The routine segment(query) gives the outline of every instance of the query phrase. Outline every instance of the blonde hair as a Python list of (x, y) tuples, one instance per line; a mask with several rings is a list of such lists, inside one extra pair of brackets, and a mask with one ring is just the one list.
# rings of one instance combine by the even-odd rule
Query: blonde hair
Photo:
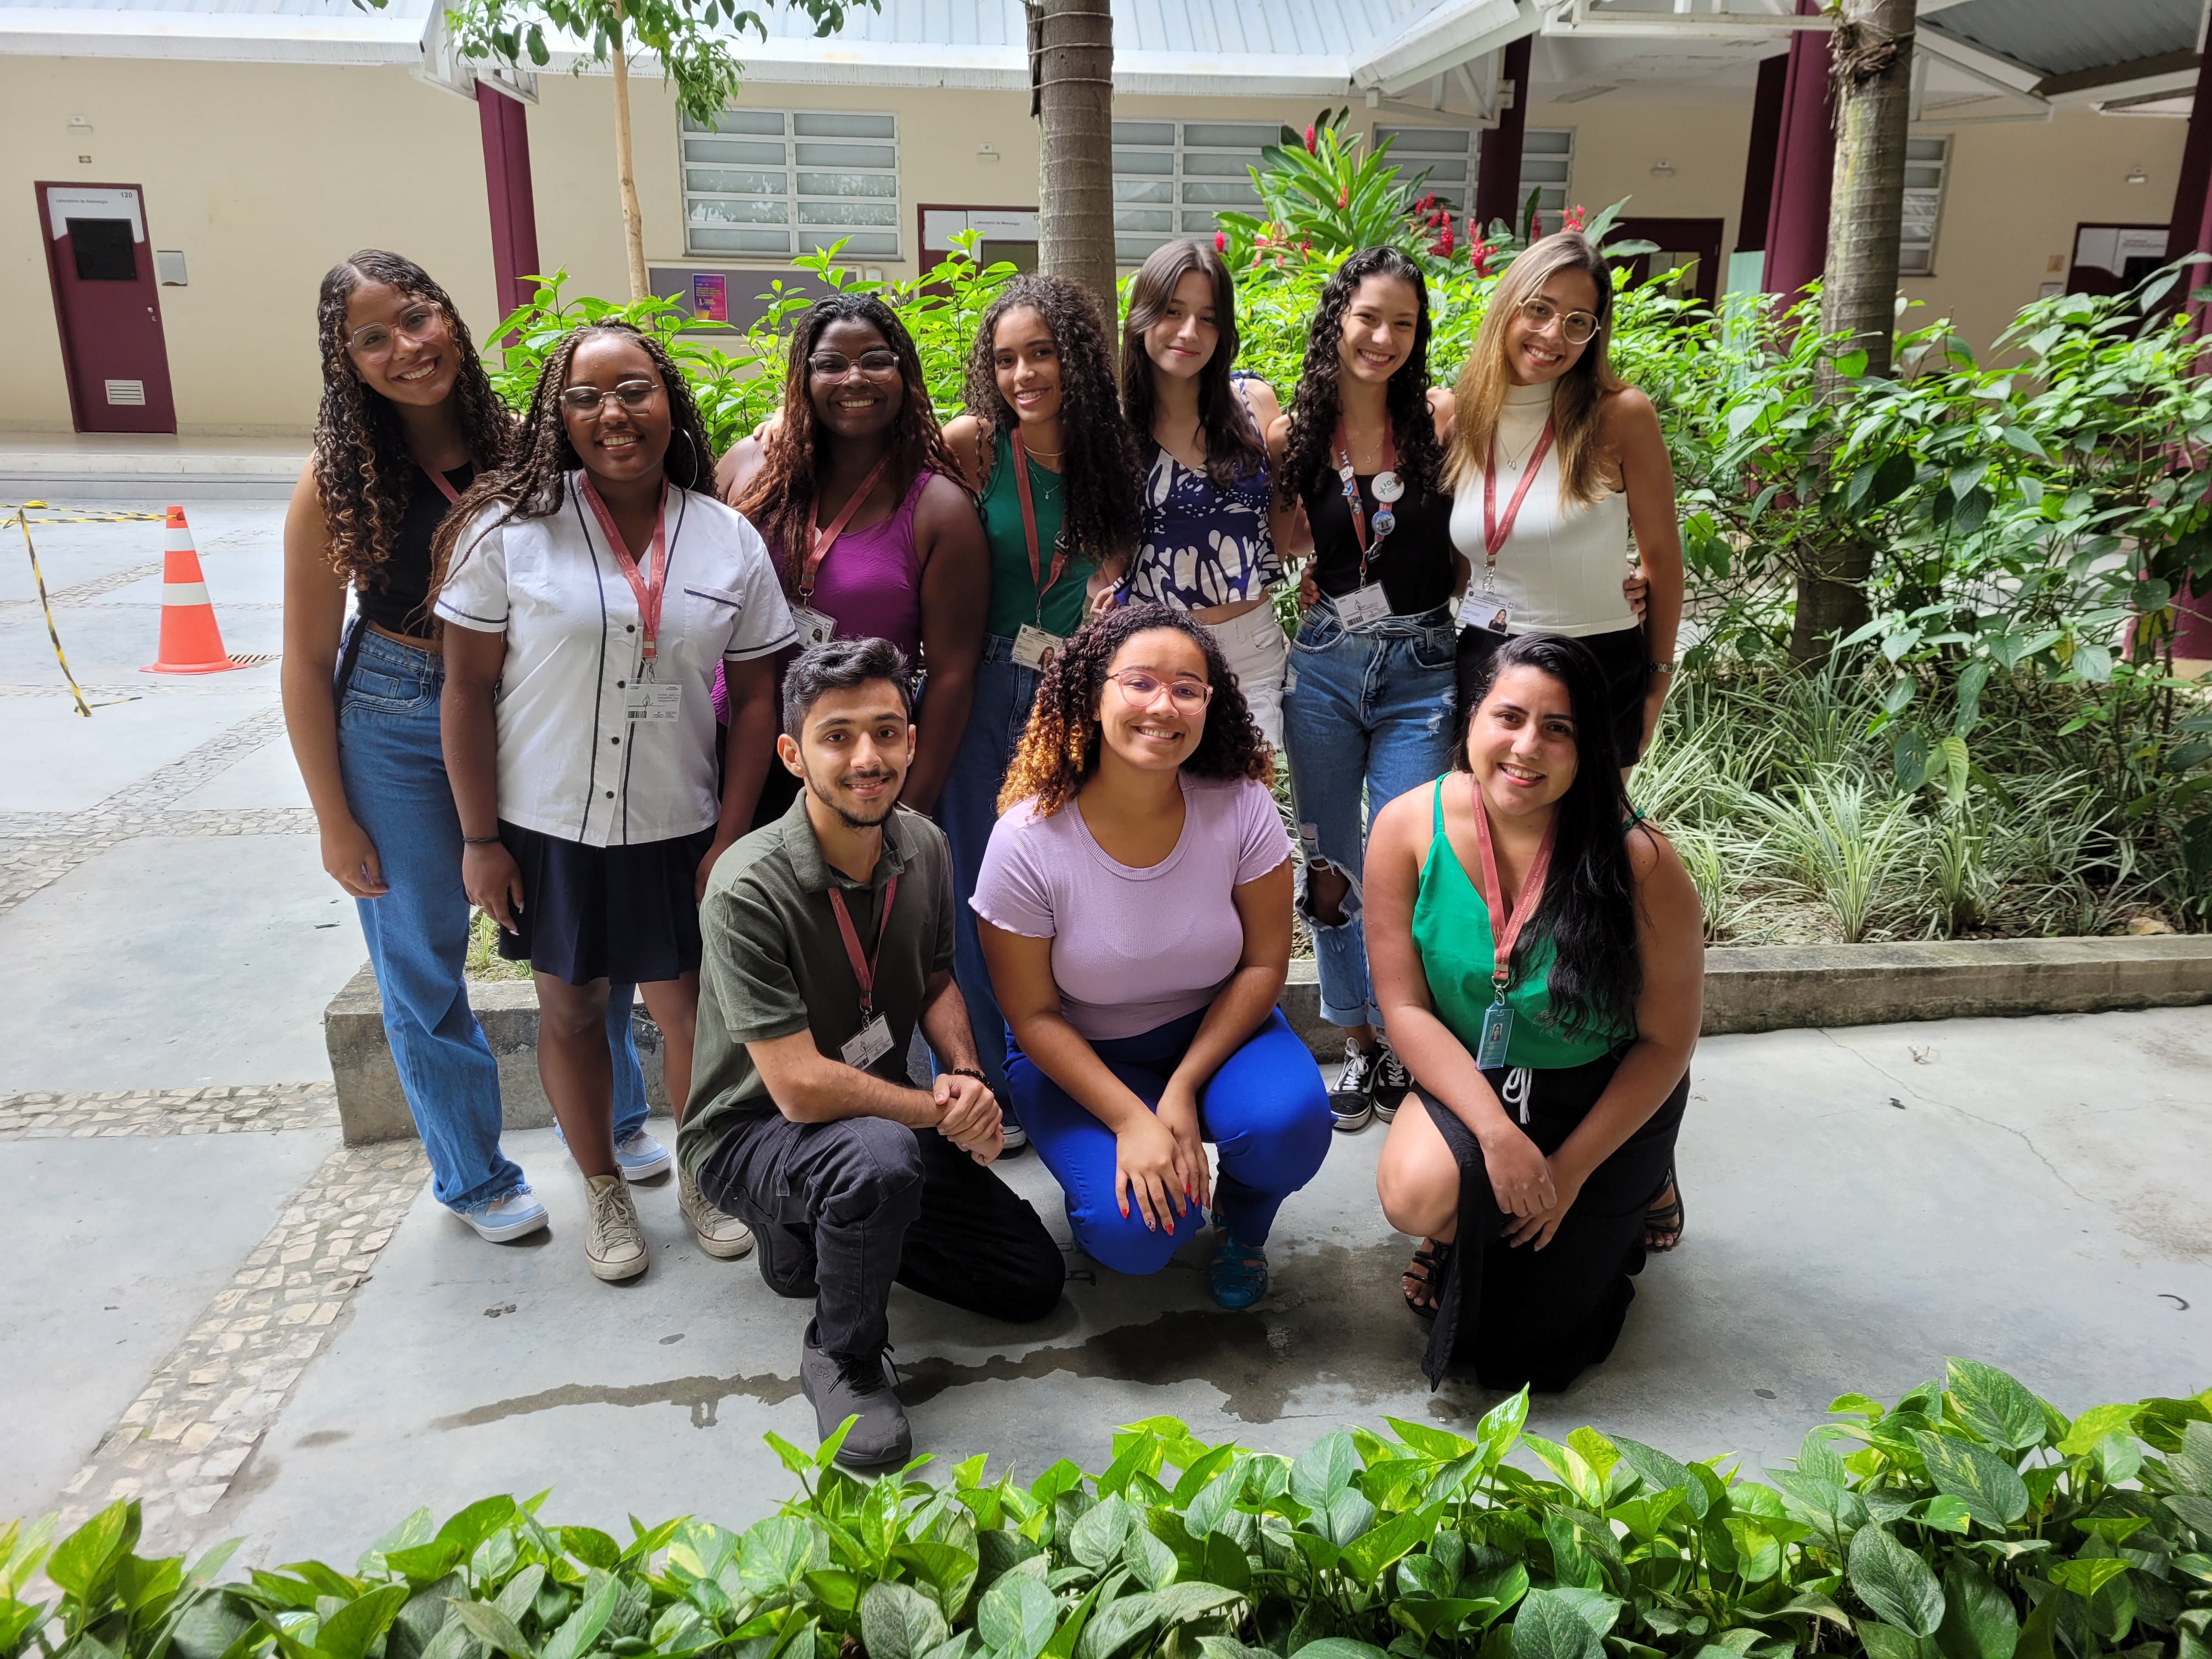
[(1470, 354), (1455, 387), (1455, 411), (1444, 464), (1444, 484), (1455, 493), (1480, 481), (1510, 381), (1507, 366), (1507, 327), (1525, 301), (1537, 295), (1553, 275), (1578, 270), (1590, 277), (1597, 290), (1597, 329), (1578, 361), (1556, 383), (1553, 408), (1562, 506), (1594, 504), (1609, 492), (1595, 442), (1605, 395), (1626, 388), (1610, 367), (1608, 355), (1613, 294), (1610, 270), (1594, 246), (1579, 232), (1564, 231), (1539, 240), (1511, 262), (1491, 297)]

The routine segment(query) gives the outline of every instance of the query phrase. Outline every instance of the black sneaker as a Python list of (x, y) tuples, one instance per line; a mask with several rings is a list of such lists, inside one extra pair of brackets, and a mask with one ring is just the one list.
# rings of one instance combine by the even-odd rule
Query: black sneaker
[(1364, 1050), (1347, 1040), (1341, 1071), (1329, 1091), (1328, 1102), (1335, 1131), (1352, 1133), (1365, 1127), (1375, 1114), (1374, 1097), (1379, 1054), (1388, 1050)]
[(1392, 1121), (1413, 1084), (1410, 1073), (1386, 1037), (1382, 1042), (1372, 1091), (1374, 1117), (1386, 1123)]
[(836, 1455), (836, 1462), (848, 1468), (865, 1468), (906, 1462), (912, 1455), (912, 1433), (902, 1407), (892, 1389), (884, 1355), (850, 1358), (830, 1354), (816, 1346), (816, 1326), (811, 1321), (802, 1341), (801, 1382), (803, 1392), (817, 1410), (818, 1439), (827, 1441), (848, 1418), (857, 1418)]

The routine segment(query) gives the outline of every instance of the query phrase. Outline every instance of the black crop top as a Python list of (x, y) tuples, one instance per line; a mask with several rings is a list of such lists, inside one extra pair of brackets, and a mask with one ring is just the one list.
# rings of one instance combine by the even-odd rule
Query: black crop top
[[(1454, 583), (1455, 554), (1449, 532), (1453, 501), (1448, 494), (1427, 491), (1405, 474), (1406, 493), (1392, 506), (1397, 526), (1369, 555), (1368, 580), (1381, 580), (1394, 615), (1416, 616), (1448, 602)], [(1334, 596), (1352, 592), (1359, 584), (1359, 544), (1339, 476), (1331, 469), (1304, 501), (1315, 544), (1313, 574), (1322, 592)], [(1372, 474), (1357, 477), (1371, 542), (1374, 517), (1379, 507), (1371, 493)]]
[[(428, 603), (432, 569), (432, 541), (451, 504), (419, 467), (413, 470), (414, 490), (399, 523), (389, 553), (377, 571), (359, 584), (356, 604), (362, 620), (392, 633), (416, 638), (428, 638), (434, 631)], [(445, 474), (457, 491), (465, 492), (476, 477), (473, 465), (465, 465)]]

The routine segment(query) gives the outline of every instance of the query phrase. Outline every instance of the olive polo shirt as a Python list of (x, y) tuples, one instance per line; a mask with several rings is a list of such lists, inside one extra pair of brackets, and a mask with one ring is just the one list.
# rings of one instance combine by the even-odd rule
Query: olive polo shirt
[(807, 813), (805, 790), (781, 819), (740, 839), (719, 859), (700, 909), (703, 950), (690, 1103), (678, 1136), (678, 1162), (695, 1176), (733, 1129), (779, 1114), (745, 1045), (811, 1031), (818, 1051), (833, 1060), (863, 1026), (859, 985), (828, 895), (833, 880), (842, 890), (864, 955), (872, 952), (882, 921), (882, 901), (890, 877), (899, 878), (895, 900), (875, 969), (873, 1006), (889, 1019), (892, 1045), (868, 1070), (882, 1080), (904, 1085), (910, 1039), (929, 980), (953, 965), (954, 921), (951, 872), (945, 836), (930, 819), (902, 806), (886, 821), (880, 858), (867, 883), (855, 883), (826, 863)]

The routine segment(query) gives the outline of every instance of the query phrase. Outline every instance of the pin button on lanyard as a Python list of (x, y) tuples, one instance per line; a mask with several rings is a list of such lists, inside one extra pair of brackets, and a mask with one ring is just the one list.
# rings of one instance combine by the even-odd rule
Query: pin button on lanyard
[(1486, 556), (1484, 592), (1495, 592), (1495, 573), (1498, 556), (1510, 538), (1521, 508), (1533, 483), (1555, 438), (1555, 426), (1548, 416), (1501, 522), (1497, 514), (1496, 434), (1493, 429), (1489, 453), (1485, 463), (1483, 505)]
[[(1365, 587), (1370, 553), (1368, 525), (1344, 423), (1340, 420), (1335, 429), (1334, 442), (1340, 478), (1360, 551), (1358, 586)], [(1395, 529), (1395, 515), (1389, 505), (1378, 498), (1378, 508), (1374, 523), (1373, 546), (1376, 548)], [(1394, 436), (1386, 426), (1382, 458), (1382, 469), (1376, 477), (1395, 477), (1397, 460)]]
[(856, 512), (873, 491), (890, 462), (889, 453), (881, 458), (850, 499), (826, 528), (816, 528), (811, 550), (805, 560), (798, 587), (800, 605), (810, 607), (817, 574), (827, 556)]
[(1065, 548), (1065, 523), (1055, 539), (1048, 577), (1042, 574), (1039, 538), (1030, 480), (1027, 452), (1018, 424), (1010, 435), (1010, 447), (1036, 603), (1036, 622), (1041, 626), (1045, 596), (1055, 586), (1066, 568), (1067, 556)]
[(864, 959), (858, 933), (841, 890), (833, 883), (828, 894), (860, 991), (860, 1012), (864, 1025), (873, 1017), (872, 988), (896, 896), (898, 878), (893, 875), (886, 884), (873, 954)]
[(665, 593), (667, 559), (665, 532), (666, 484), (656, 512), (647, 571), (641, 573), (608, 509), (586, 471), (580, 478), (580, 489), (595, 515), (614, 556), (639, 605), (642, 638), (641, 659), (644, 678), (653, 678), (657, 658), (657, 637)]

